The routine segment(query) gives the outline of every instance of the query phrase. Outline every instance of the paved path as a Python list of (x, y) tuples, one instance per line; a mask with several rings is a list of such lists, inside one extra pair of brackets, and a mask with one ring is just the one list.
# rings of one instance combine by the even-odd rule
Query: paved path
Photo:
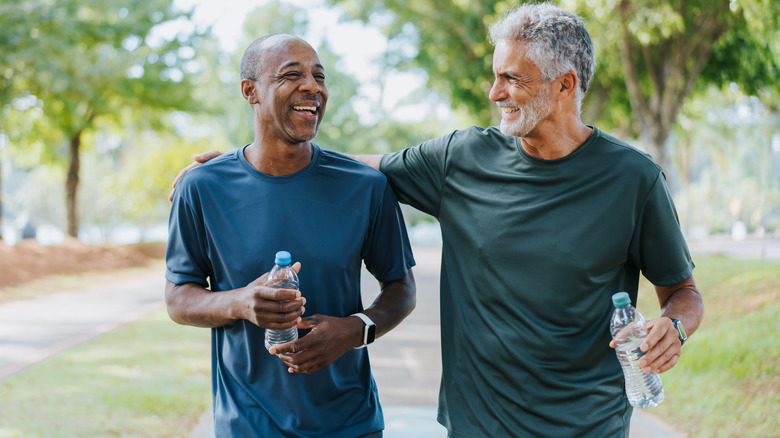
[(34, 363), (56, 354), (65, 349), (100, 335), (163, 306), (163, 274), (151, 272), (134, 279), (125, 279), (115, 284), (103, 284), (83, 290), (61, 293), (43, 298), (9, 303), (0, 306), (0, 380)]
[[(58, 352), (111, 330), (163, 306), (163, 281), (162, 271), (146, 273), (131, 280), (124, 279), (116, 284), (103, 284), (80, 291), (67, 292), (36, 300), (23, 301), (0, 305), (0, 380)], [(397, 328), (370, 347), (372, 364), (386, 418), (386, 438), (446, 438), (446, 430), (436, 422), (436, 406), (440, 372), (438, 286), (439, 248), (417, 247), (415, 252), (418, 263), (414, 273), (418, 284), (418, 304), (416, 310)], [(740, 242), (715, 239), (690, 243), (693, 254), (721, 254), (738, 257), (780, 260), (780, 241), (750, 239)], [(683, 437), (657, 419), (642, 411), (636, 411), (632, 423), (631, 438)], [(376, 282), (364, 272), (364, 304), (372, 302), (377, 290)], [(208, 437), (210, 432), (209, 415), (204, 415), (202, 423), (192, 434), (193, 438)]]

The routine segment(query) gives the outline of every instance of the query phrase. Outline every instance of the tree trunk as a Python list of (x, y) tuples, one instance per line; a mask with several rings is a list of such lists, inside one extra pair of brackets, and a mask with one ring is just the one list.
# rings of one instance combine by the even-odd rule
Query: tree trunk
[(70, 140), (70, 150), (71, 160), (66, 181), (66, 201), (67, 223), (67, 232), (68, 236), (78, 238), (77, 197), (77, 192), (79, 181), (80, 157), (80, 137), (83, 130), (78, 130)]
[(646, 152), (650, 154), (655, 162), (668, 171), (671, 167), (671, 161), (667, 151), (666, 144), (670, 134), (670, 130), (664, 126), (660, 121), (653, 120), (648, 123), (645, 118), (645, 123), (642, 124), (641, 139), (641, 143), (647, 148)]
[(671, 160), (666, 145), (686, 97), (691, 93), (695, 81), (711, 54), (715, 43), (732, 25), (717, 8), (695, 17), (693, 24), (659, 42), (652, 44), (641, 44), (629, 30), (634, 4), (627, 1), (620, 1), (616, 7), (621, 18), (620, 37), (620, 55), (624, 70), (627, 89), (635, 120), (641, 128), (640, 140), (654, 160), (670, 174)]

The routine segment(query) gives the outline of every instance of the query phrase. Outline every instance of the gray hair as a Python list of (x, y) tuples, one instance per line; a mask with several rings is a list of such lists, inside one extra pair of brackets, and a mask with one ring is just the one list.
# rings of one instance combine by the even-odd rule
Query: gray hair
[(574, 14), (551, 3), (541, 4), (525, 4), (508, 11), (504, 17), (489, 28), (489, 40), (494, 45), (501, 40), (524, 42), (528, 44), (527, 59), (540, 69), (543, 80), (548, 82), (570, 71), (574, 71), (578, 77), (579, 87), (574, 95), (578, 110), (596, 67), (593, 43), (582, 19)]
[(257, 80), (258, 75), (262, 70), (264, 43), (269, 39), (275, 37), (281, 37), (298, 38), (292, 35), (281, 33), (276, 33), (264, 36), (257, 39), (247, 48), (242, 57), (240, 64), (240, 70), (241, 80)]

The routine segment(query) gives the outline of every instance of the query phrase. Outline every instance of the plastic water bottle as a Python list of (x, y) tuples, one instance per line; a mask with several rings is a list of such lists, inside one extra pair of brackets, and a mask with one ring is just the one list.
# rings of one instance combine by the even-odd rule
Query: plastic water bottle
[[(266, 285), (275, 288), (292, 289), (299, 290), (299, 282), (297, 274), (291, 264), (291, 254), (286, 251), (278, 251), (275, 257), (275, 265), (271, 270), (266, 281)], [(265, 345), (268, 350), (274, 345), (294, 341), (298, 339), (298, 331), (296, 326), (287, 329), (279, 330), (266, 329), (265, 334)]]
[(664, 392), (660, 376), (651, 372), (644, 375), (637, 362), (644, 353), (640, 350), (640, 345), (647, 335), (647, 330), (645, 326), (645, 320), (641, 313), (632, 306), (627, 292), (618, 292), (611, 297), (615, 308), (611, 320), (610, 327), (611, 335), (616, 344), (615, 350), (625, 377), (625, 390), (630, 404), (636, 408), (645, 409), (657, 406), (664, 400)]

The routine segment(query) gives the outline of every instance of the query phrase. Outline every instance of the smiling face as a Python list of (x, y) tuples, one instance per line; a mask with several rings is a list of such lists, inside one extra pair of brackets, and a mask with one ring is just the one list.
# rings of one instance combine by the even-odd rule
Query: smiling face
[(302, 40), (287, 36), (277, 36), (266, 41), (262, 49), (262, 67), (248, 96), (245, 91), (245, 98), (256, 107), (255, 111), (258, 118), (260, 131), (265, 138), (279, 140), (293, 144), (307, 142), (316, 136), (325, 111), (328, 96), (323, 68), (314, 49)]
[(489, 94), (490, 99), (495, 102), (502, 109), (502, 118), (500, 126), (500, 131), (506, 135), (522, 137), (528, 136), (537, 126), (540, 122), (550, 115), (554, 107), (552, 96), (551, 83), (543, 81), (541, 72), (538, 67), (526, 59), (527, 50), (522, 43), (508, 40), (499, 40), (495, 47), (493, 59), (493, 68), (495, 76), (495, 80)]

